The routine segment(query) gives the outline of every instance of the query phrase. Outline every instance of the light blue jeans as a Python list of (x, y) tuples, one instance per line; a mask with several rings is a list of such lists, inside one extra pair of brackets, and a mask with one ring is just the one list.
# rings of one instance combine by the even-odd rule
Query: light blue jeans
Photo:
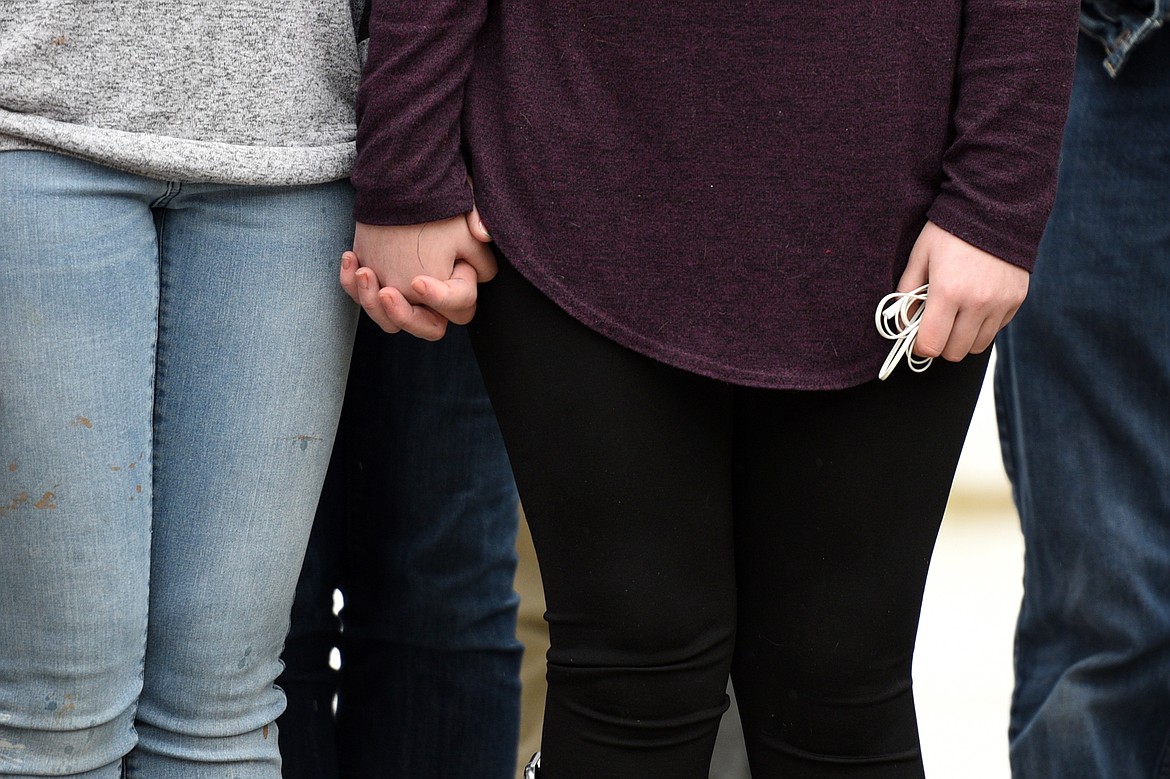
[(1004, 449), (1026, 540), (1025, 593), (1017, 632), (1016, 683), (1011, 726), (1011, 764), (1015, 779), (1170, 779), (1170, 103), (1170, 33), (1164, 30), (1140, 46), (1115, 81), (1101, 68), (1102, 47), (1082, 37), (1056, 199), (1027, 302), (999, 339), (996, 387)]
[(353, 239), (349, 182), (282, 188), (166, 183), (47, 153), (4, 152), (0, 162), (0, 776), (278, 779), (281, 768), (273, 723), (285, 702), (274, 682), (297, 577), (335, 432), (357, 313), (336, 283), (338, 257)]

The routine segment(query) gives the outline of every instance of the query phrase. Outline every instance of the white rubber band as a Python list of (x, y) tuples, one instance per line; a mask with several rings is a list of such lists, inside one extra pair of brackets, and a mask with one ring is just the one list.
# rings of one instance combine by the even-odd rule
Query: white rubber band
[(885, 339), (895, 341), (878, 375), (879, 380), (887, 379), (904, 355), (912, 372), (924, 372), (930, 365), (933, 359), (915, 356), (912, 351), (925, 307), (929, 284), (904, 293), (895, 292), (887, 295), (880, 301), (875, 312), (875, 325), (880, 335)]

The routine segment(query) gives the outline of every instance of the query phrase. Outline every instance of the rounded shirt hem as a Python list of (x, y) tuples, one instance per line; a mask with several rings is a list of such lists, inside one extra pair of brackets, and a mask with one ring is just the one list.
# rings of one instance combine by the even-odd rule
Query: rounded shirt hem
[(850, 364), (832, 372), (810, 372), (800, 365), (789, 370), (779, 368), (773, 371), (748, 371), (670, 345), (666, 342), (648, 337), (577, 297), (524, 260), (522, 255), (513, 255), (501, 246), (502, 252), (512, 266), (530, 283), (562, 310), (588, 328), (623, 347), (672, 367), (728, 384), (765, 389), (804, 391), (844, 390), (877, 379), (881, 357), (876, 358), (872, 364)]

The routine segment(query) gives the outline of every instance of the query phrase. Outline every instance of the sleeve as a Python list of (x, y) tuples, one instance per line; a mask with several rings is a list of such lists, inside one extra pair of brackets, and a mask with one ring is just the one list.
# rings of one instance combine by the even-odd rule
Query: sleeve
[(1075, 0), (964, 0), (962, 39), (956, 76), (956, 100), (953, 112), (953, 140), (943, 159), (944, 181), (927, 217), (937, 225), (989, 253), (1029, 270), (1034, 266), (1037, 247), (1054, 197), (1059, 152), (1071, 88), (1079, 3)]
[(357, 157), (351, 176), (355, 189), (354, 219), (368, 224), (415, 224), (444, 218), (471, 210), (472, 198), (461, 148), (461, 119), (464, 89), (472, 65), (476, 39), (486, 17), (486, 0), (371, 0), (369, 52), (357, 93)]

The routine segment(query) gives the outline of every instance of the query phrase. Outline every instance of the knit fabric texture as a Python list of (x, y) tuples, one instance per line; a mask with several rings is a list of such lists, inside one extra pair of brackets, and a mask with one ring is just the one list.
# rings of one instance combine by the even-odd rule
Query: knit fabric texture
[(895, 3), (656, 0), (597, 0), (581, 3), (540, 0), (434, 0), (426, 3), (374, 4), (370, 53), (359, 94), (359, 158), (354, 171), (359, 222), (411, 225), (468, 210), (473, 198), (498, 245), (516, 268), (570, 314), (619, 343), (683, 369), (735, 383), (775, 388), (831, 389), (873, 380), (890, 345), (873, 328), (874, 307), (895, 285), (926, 219), (1008, 262), (1030, 269), (1052, 199), (1057, 158), (1071, 81), (1077, 0), (911, 0)]
[(363, 53), (355, 32), (360, 0), (291, 0), (259, 4), (242, 0), (6, 0), (0, 7), (0, 150), (27, 149), (59, 152), (134, 173), (167, 180), (280, 185), (319, 183), (346, 177), (354, 160), (354, 101)]

